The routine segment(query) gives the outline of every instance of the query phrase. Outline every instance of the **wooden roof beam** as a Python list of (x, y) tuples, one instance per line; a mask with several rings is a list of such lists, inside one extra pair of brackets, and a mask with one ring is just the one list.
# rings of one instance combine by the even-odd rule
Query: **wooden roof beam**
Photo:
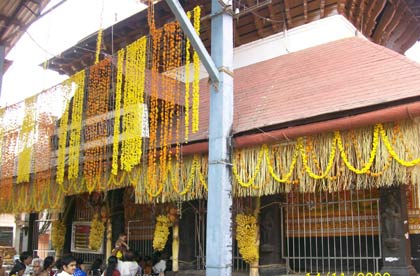
[(412, 19), (410, 22), (410, 23), (403, 31), (399, 37), (395, 40), (394, 44), (397, 45), (401, 45), (401, 46), (418, 30), (419, 26), (418, 22), (416, 20)]
[(289, 29), (292, 28), (293, 28), (293, 24), (290, 12), (290, 5), (289, 0), (284, 0), (285, 11), (287, 20), (287, 25)]
[(308, 5), (307, 0), (303, 0), (303, 5), (304, 15), (305, 23), (308, 23)]
[(388, 41), (391, 35), (394, 31), (401, 21), (405, 12), (406, 8), (403, 4), (402, 6), (400, 2), (404, 0), (397, 0), (395, 3), (397, 9), (395, 14), (391, 21), (386, 28), (385, 28), (382, 36), (381, 45), (385, 45)]
[[(261, 18), (259, 18), (254, 12), (253, 14), (255, 26), (257, 27), (257, 32), (259, 37), (261, 38), (265, 37), (263, 29), (263, 24)], [(254, 4), (253, 0), (247, 0), (247, 4), (248, 8), (252, 8), (252, 7)]]
[(325, 16), (325, 0), (321, 0), (320, 3), (320, 18), (324, 18)]
[(384, 38), (384, 34), (387, 27), (389, 26), (397, 12), (397, 10), (396, 6), (390, 3), (388, 3), (385, 7), (384, 16), (383, 14), (382, 19), (378, 24), (378, 25), (374, 32), (372, 37), (373, 41), (381, 45), (383, 44)]
[[(412, 24), (411, 20), (402, 20), (397, 26), (393, 32), (391, 33), (390, 38), (386, 43), (385, 45), (389, 48), (394, 49), (396, 42), (404, 32), (408, 26)], [(408, 16), (407, 10), (402, 17), (405, 18)]]
[(360, 28), (360, 30), (363, 34), (363, 26), (361, 25), (363, 20), (365, 19), (365, 13), (366, 7), (367, 5), (366, 0), (362, 0), (360, 4), (360, 6), (357, 18), (355, 22), (355, 24), (356, 28)]
[(376, 22), (377, 19), (379, 15), (383, 10), (387, 2), (387, 0), (379, 0), (375, 1), (372, 1), (372, 3), (375, 2), (375, 5), (372, 5), (369, 10), (368, 13), (368, 17), (366, 23), (365, 36), (366, 34), (369, 38), (371, 36), (374, 28), (377, 23)]
[(348, 17), (350, 21), (351, 22), (353, 23), (355, 18), (357, 3), (355, 3), (359, 1), (357, 0), (350, 0), (351, 4), (351, 5), (348, 12)]
[(272, 27), (275, 32), (279, 32), (282, 31), (282, 28), (279, 22), (280, 21), (281, 21), (279, 17), (277, 17), (273, 6), (271, 2), (268, 6), (268, 8), (270, 16)]
[(420, 35), (420, 27), (416, 27), (418, 28), (412, 33), (411, 37), (409, 37), (405, 43), (401, 45), (401, 52), (403, 53), (409, 49), (418, 39)]
[(346, 0), (338, 0), (337, 5), (337, 9), (339, 14), (344, 14), (345, 12)]

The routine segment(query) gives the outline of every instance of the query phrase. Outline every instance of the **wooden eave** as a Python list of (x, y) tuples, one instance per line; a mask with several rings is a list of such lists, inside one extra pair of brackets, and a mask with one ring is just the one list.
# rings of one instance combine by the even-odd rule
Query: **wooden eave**
[[(237, 47), (280, 32), (329, 16), (341, 14), (347, 18), (357, 29), (374, 42), (387, 47), (400, 53), (404, 52), (420, 38), (420, 4), (416, 4), (414, 0), (274, 0), (268, 1), (258, 0), (233, 1), (233, 10), (239, 9), (240, 13), (235, 15), (234, 24), (234, 45)], [(110, 55), (125, 46), (142, 36), (147, 35), (149, 31), (147, 24), (147, 10), (144, 10), (118, 23), (111, 28), (104, 30), (103, 42), (101, 53), (105, 55)], [(65, 51), (58, 56), (49, 60), (48, 64), (49, 68), (63, 74), (71, 75), (93, 63), (96, 44), (97, 32), (84, 39), (71, 48)], [(197, 5), (202, 6), (202, 15), (201, 38), (206, 47), (210, 52), (210, 27), (211, 1), (204, 0), (182, 1), (185, 10), (191, 10)], [(157, 26), (159, 27), (175, 19), (165, 1), (159, 1), (155, 6), (155, 17)]]

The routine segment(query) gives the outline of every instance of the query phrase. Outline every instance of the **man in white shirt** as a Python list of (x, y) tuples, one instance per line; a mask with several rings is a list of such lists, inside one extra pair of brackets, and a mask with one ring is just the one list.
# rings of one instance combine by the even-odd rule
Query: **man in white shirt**
[(62, 272), (57, 275), (58, 276), (72, 276), (74, 273), (76, 269), (76, 260), (73, 256), (69, 255), (62, 257), (61, 262)]
[(134, 259), (134, 253), (129, 250), (125, 253), (124, 257), (124, 261), (118, 261), (118, 264), (117, 268), (120, 272), (121, 276), (134, 276), (138, 274), (141, 274), (141, 269), (137, 262)]

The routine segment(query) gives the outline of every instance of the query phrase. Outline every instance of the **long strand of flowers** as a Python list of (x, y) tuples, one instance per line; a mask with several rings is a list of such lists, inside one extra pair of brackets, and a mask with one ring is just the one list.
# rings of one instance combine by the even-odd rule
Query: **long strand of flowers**
[[(187, 143), (189, 138), (190, 114), (190, 48), (191, 44), (189, 39), (187, 36), (185, 44), (185, 104), (184, 102), (185, 110), (185, 142)], [(187, 17), (190, 21), (191, 19), (191, 11), (187, 11)]]
[(144, 101), (145, 70), (146, 64), (146, 50), (147, 38), (144, 36), (128, 46), (127, 45), (126, 64), (126, 73), (124, 89), (124, 98), (123, 133), (123, 137), (121, 155), (121, 165), (122, 169), (129, 172), (136, 165), (140, 163), (142, 153), (143, 125)]
[(121, 105), (122, 87), (123, 68), (125, 52), (124, 47), (118, 51), (117, 56), (118, 59), (117, 64), (117, 73), (116, 77), (115, 96), (115, 108), (113, 140), (113, 150), (111, 175), (117, 175), (118, 171), (119, 144), (120, 126)]
[(56, 180), (59, 185), (62, 185), (64, 181), (65, 167), (65, 157), (66, 153), (67, 135), (68, 121), (69, 113), (69, 104), (68, 100), (65, 104), (65, 109), (61, 117), (60, 122), (59, 132), (58, 139), (58, 152), (57, 161)]
[(29, 182), (30, 175), (31, 171), (32, 159), (32, 154), (34, 139), (33, 140), (35, 134), (34, 132), (36, 116), (35, 111), (35, 105), (37, 100), (37, 96), (36, 96), (25, 99), (25, 113), (22, 125), (19, 134), (18, 150), (19, 154), (18, 158), (17, 183), (25, 182)]
[[(87, 126), (85, 134), (85, 142), (95, 143), (94, 147), (89, 148), (85, 151), (84, 174), (88, 191), (90, 194), (95, 188), (96, 184), (100, 185), (100, 181), (105, 169), (106, 142), (108, 134), (108, 125), (104, 120), (97, 123)], [(88, 119), (96, 116), (105, 115), (108, 111), (109, 90), (110, 84), (110, 73), (111, 59), (108, 58), (95, 65), (91, 66), (90, 71), (88, 89), (88, 94), (86, 116)]]
[(162, 35), (162, 31), (159, 29), (152, 29), (151, 32), (152, 58), (151, 79), (150, 113), (149, 145), (148, 150), (147, 182), (146, 193), (152, 198), (160, 194), (163, 189), (163, 184), (159, 187), (157, 187), (157, 166), (156, 162), (157, 156), (157, 136), (158, 126), (159, 110), (158, 99), (160, 52), (160, 42)]
[(96, 65), (99, 61), (100, 54), (101, 50), (103, 34), (103, 30), (102, 26), (103, 20), (104, 4), (105, 0), (102, 0), (101, 10), (100, 19), (100, 26), (98, 32), (96, 48), (95, 57), (95, 63)]
[(70, 132), (69, 150), (68, 161), (68, 179), (76, 179), (79, 175), (79, 163), (81, 147), (80, 146), (81, 134), (82, 126), (83, 108), (85, 89), (85, 70), (82, 70), (70, 78), (70, 81), (73, 82), (76, 87), (75, 92), (73, 99)]
[[(196, 133), (199, 129), (199, 115), (200, 93), (199, 88), (200, 74), (200, 62), (198, 54), (195, 50), (193, 56), (194, 79), (192, 87), (192, 94), (193, 98), (192, 107), (192, 133)], [(201, 6), (196, 6), (193, 11), (194, 11), (194, 28), (197, 34), (200, 35), (200, 28), (201, 10)]]

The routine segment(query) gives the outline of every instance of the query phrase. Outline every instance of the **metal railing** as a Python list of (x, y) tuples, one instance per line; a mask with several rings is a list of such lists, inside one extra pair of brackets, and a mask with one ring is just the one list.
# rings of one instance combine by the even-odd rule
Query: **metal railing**
[(304, 272), (308, 273), (329, 272), (343, 273), (360, 272), (379, 272), (381, 263), (381, 235), (379, 211), (379, 199), (373, 196), (372, 191), (366, 191), (362, 197), (359, 192), (328, 193), (323, 192), (308, 194), (295, 193), (288, 196), (288, 202), (282, 206), (281, 216), (284, 223), (282, 229), (283, 243), (282, 254), (286, 260), (287, 265), (290, 272)]

